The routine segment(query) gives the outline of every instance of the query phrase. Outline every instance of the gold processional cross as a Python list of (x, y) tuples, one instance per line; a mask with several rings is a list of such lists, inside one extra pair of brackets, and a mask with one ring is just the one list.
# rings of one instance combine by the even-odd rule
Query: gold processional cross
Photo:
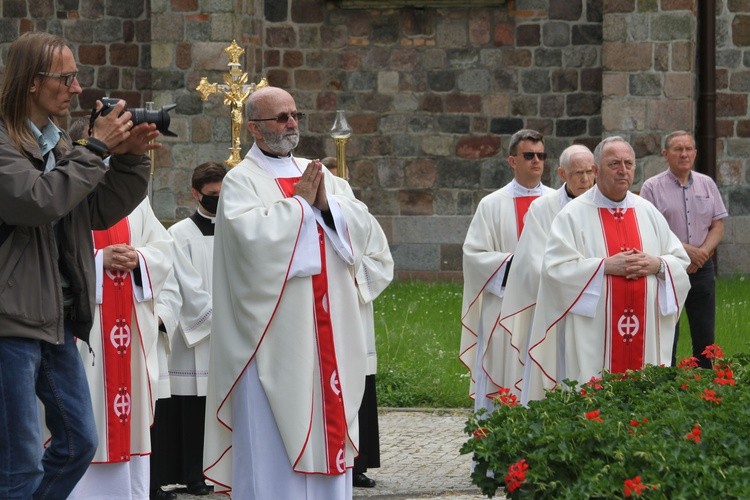
[(230, 110), (232, 145), (229, 149), (231, 154), (225, 162), (230, 168), (238, 164), (241, 160), (240, 152), (241, 148), (240, 137), (243, 124), (244, 104), (249, 95), (257, 89), (268, 86), (267, 80), (263, 77), (258, 84), (253, 83), (247, 84), (248, 74), (240, 70), (239, 59), (246, 51), (233, 40), (231, 44), (223, 50), (229, 57), (229, 72), (224, 74), (224, 84), (209, 83), (207, 77), (202, 77), (196, 89), (200, 96), (202, 101), (206, 101), (208, 97), (221, 91), (224, 97), (224, 105), (229, 106)]

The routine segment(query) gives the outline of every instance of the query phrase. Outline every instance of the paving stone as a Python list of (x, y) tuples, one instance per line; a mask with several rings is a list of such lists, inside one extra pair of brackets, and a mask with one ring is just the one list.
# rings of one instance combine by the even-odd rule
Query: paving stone
[[(485, 498), (470, 481), (471, 460), (469, 455), (460, 455), (459, 450), (468, 437), (462, 432), (470, 411), (453, 409), (381, 409), (379, 413), (381, 468), (367, 470), (367, 475), (378, 483), (374, 488), (354, 488), (353, 497), (374, 500), (421, 500), (430, 499), (473, 500)], [(164, 488), (176, 491), (180, 500), (211, 500), (226, 499), (223, 495), (214, 494), (200, 497), (184, 493), (184, 488), (177, 484)]]

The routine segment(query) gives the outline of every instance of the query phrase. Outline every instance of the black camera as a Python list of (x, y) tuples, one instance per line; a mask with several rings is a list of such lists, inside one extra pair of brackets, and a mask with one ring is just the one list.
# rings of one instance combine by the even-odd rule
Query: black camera
[[(148, 110), (144, 108), (137, 108), (127, 109), (132, 115), (131, 120), (134, 126), (143, 123), (151, 123), (156, 124), (158, 130), (163, 136), (177, 137), (177, 134), (169, 130), (170, 122), (170, 116), (168, 112), (177, 106), (175, 104), (170, 104), (164, 106), (158, 110)], [(101, 100), (103, 107), (98, 111), (94, 108), (90, 117), (89, 130), (91, 132), (94, 122), (100, 115), (103, 116), (111, 112), (120, 99), (107, 97), (102, 97)]]

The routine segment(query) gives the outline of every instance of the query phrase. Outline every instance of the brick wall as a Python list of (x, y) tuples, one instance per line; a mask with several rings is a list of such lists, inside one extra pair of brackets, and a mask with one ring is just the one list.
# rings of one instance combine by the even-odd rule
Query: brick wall
[[(221, 83), (228, 64), (223, 49), (235, 38), (247, 51), (242, 65), (254, 82), (262, 76), (294, 93), (300, 110), (308, 113), (298, 154), (312, 158), (335, 154), (328, 134), (336, 109), (344, 109), (355, 132), (347, 147), (352, 187), (378, 217), (390, 238), (399, 276), (460, 279), (462, 240), (479, 198), (505, 184), (513, 176), (506, 160), (509, 136), (523, 126), (543, 131), (551, 157), (544, 180), (557, 186), (552, 174), (558, 154), (573, 141), (594, 146), (603, 135), (622, 134), (634, 144), (641, 167), (637, 183), (666, 167), (659, 154), (662, 135), (676, 128), (694, 129), (696, 89), (696, 0), (511, 0), (497, 7), (345, 10), (332, 0), (167, 0), (138, 1), (46, 0), (37, 1), (3, 0), (0, 43), (6, 44), (27, 29), (47, 29), (69, 38), (80, 61), (82, 86), (95, 89), (82, 94), (76, 114), (86, 115), (94, 99), (105, 93), (121, 96), (138, 105), (178, 103), (171, 122), (179, 138), (165, 138), (156, 159), (154, 208), (165, 224), (184, 217), (195, 209), (188, 188), (191, 169), (203, 161), (227, 159), (230, 140), (228, 110), (218, 95), (202, 103), (194, 89), (202, 76)], [(748, 271), (750, 196), (747, 178), (750, 126), (746, 99), (750, 84), (750, 4), (740, 0), (717, 0), (718, 181), (731, 215), (719, 254), (721, 272)]]

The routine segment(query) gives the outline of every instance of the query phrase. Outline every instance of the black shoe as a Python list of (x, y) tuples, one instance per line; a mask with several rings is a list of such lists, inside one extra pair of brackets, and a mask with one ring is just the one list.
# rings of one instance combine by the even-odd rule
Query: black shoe
[(204, 496), (209, 494), (213, 492), (213, 487), (205, 484), (205, 482), (201, 481), (195, 481), (197, 482), (192, 482), (186, 485), (186, 489), (187, 493), (198, 496)]
[(368, 488), (372, 488), (376, 486), (376, 482), (372, 479), (368, 477), (363, 473), (353, 473), (352, 478), (353, 476), (353, 486), (355, 487)]
[(171, 491), (165, 491), (160, 488), (150, 491), (150, 500), (177, 500), (177, 494)]

